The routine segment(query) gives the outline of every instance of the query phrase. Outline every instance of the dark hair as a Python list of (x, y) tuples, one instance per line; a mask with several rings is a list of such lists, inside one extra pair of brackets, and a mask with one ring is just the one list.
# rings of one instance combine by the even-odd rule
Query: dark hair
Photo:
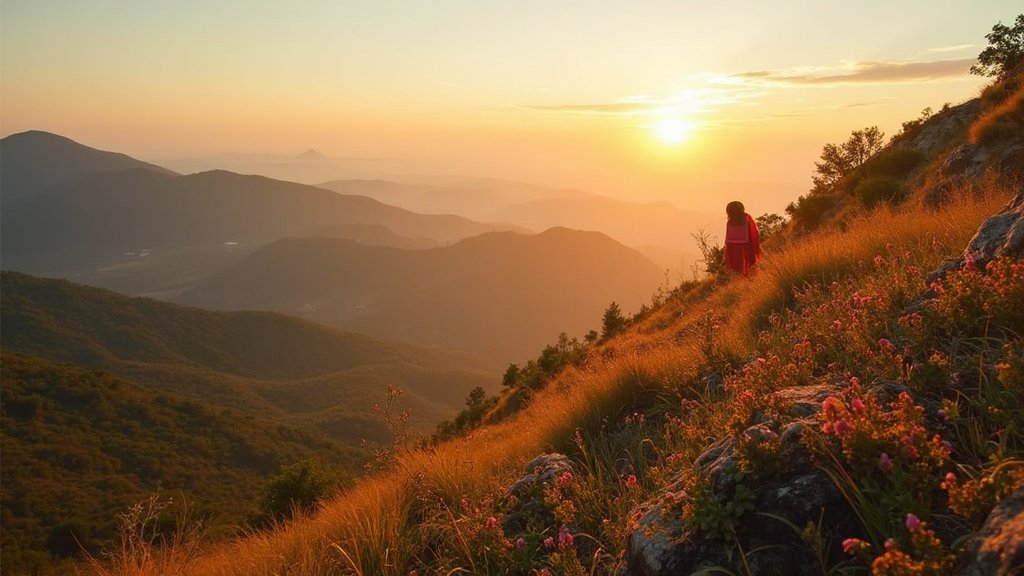
[(732, 201), (727, 204), (726, 209), (729, 223), (735, 225), (746, 223), (746, 214), (744, 205), (738, 201)]

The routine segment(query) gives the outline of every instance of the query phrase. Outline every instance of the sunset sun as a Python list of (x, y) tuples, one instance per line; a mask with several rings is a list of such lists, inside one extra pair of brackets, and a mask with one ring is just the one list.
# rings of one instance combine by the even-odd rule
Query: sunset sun
[(652, 124), (651, 128), (660, 142), (667, 145), (678, 145), (684, 142), (689, 136), (693, 129), (693, 123), (682, 119), (681, 118), (664, 118)]

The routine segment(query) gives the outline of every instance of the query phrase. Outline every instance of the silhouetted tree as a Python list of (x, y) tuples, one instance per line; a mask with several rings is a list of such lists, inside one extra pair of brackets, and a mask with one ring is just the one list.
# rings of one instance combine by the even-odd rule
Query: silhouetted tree
[(628, 323), (627, 319), (623, 316), (617, 303), (613, 301), (609, 306), (605, 309), (602, 322), (602, 332), (601, 339), (606, 340), (616, 335), (624, 330)]
[(1024, 13), (1017, 16), (1014, 24), (1011, 28), (998, 22), (986, 36), (990, 44), (979, 54), (977, 62), (969, 69), (972, 74), (988, 77), (994, 76), (999, 80), (1005, 79), (1009, 73), (1024, 61)]
[(786, 222), (785, 217), (772, 213), (767, 213), (755, 218), (760, 240), (762, 242), (777, 235), (782, 229)]
[(831, 191), (838, 182), (873, 155), (882, 149), (884, 143), (883, 139), (884, 135), (876, 125), (865, 129), (852, 132), (850, 137), (845, 143), (838, 145), (830, 143), (824, 146), (819, 162), (815, 162), (815, 174), (811, 176), (814, 186), (812, 193), (823, 193)]

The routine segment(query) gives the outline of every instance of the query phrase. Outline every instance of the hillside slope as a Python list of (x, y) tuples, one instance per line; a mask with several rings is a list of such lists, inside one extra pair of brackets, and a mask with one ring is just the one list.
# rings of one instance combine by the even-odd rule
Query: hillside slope
[[(438, 419), (456, 409), (474, 386), (493, 389), (495, 377), (483, 374), (468, 358), (404, 343), (385, 341), (357, 334), (347, 333), (277, 314), (254, 312), (213, 312), (141, 298), (130, 298), (105, 290), (5, 271), (0, 278), (4, 349), (89, 368), (102, 368), (162, 391), (170, 391), (204, 402), (277, 419), (316, 423), (321, 417), (334, 421), (346, 413), (358, 421), (374, 422), (368, 406), (384, 397), (387, 383), (404, 389), (422, 424)], [(355, 445), (361, 438), (357, 432), (337, 437)], [(368, 426), (378, 440), (386, 434), (378, 423)]]

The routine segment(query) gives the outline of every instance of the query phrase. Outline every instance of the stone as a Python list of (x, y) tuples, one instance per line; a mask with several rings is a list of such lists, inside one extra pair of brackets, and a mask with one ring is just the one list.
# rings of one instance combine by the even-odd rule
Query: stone
[[(948, 260), (930, 274), (927, 280), (928, 284), (941, 279), (951, 270), (961, 268), (969, 263), (979, 268), (983, 268), (991, 261), (1001, 256), (1018, 256), (1024, 253), (1024, 190), (1014, 196), (997, 214), (985, 220), (962, 254), (956, 259)], [(926, 294), (927, 299), (935, 295)]]
[(567, 473), (573, 474), (574, 470), (570, 461), (565, 455), (558, 453), (540, 454), (524, 466), (526, 474), (506, 490), (506, 497), (511, 503), (502, 523), (505, 534), (511, 536), (526, 530), (529, 520), (534, 519), (545, 525), (554, 525), (554, 513), (544, 501), (544, 488), (554, 485), (557, 479)]
[(999, 502), (989, 515), (985, 523), (967, 548), (966, 563), (962, 572), (962, 576), (1007, 576), (1024, 574), (1024, 489), (1020, 489)]

